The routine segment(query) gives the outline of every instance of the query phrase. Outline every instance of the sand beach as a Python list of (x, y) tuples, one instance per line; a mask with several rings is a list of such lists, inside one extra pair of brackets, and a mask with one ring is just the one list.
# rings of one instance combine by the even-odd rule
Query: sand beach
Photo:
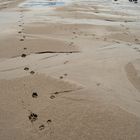
[(136, 3), (123, 0), (114, 1), (108, 0), (59, 0), (55, 1), (51, 0), (0, 0), (0, 140), (93, 140), (140, 140), (140, 1)]

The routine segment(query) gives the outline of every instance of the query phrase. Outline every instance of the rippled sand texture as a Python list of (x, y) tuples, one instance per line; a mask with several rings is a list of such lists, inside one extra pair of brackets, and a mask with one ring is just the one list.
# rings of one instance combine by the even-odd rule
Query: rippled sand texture
[(140, 140), (140, 46), (140, 3), (136, 4), (123, 0), (114, 2), (109, 0), (99, 1), (86, 1), (82, 0), (76, 1), (58, 1), (32, 0), (25, 1), (21, 0), (10, 1), (4, 0), (0, 0), (0, 140), (92, 140)]

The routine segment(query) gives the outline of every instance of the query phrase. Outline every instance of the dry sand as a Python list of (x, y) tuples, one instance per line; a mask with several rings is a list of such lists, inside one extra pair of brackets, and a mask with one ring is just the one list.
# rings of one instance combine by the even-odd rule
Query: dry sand
[(140, 140), (140, 8), (139, 4), (135, 4), (127, 2), (91, 1), (74, 1), (63, 6), (59, 6), (55, 8), (27, 8), (20, 4), (23, 0), (4, 1), (0, 0), (0, 92), (0, 140), (92, 140)]

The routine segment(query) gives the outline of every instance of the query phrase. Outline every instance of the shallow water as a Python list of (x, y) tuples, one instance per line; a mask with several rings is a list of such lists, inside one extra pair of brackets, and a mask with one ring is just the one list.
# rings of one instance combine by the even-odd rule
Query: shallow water
[(61, 0), (59, 1), (52, 1), (38, 0), (28, 0), (26, 1), (20, 5), (20, 7), (29, 8), (43, 8), (50, 7), (63, 6), (65, 3), (66, 2)]
[[(57, 23), (84, 24), (100, 25), (104, 25), (109, 26), (107, 25), (117, 26), (115, 25), (119, 26), (124, 22), (123, 19), (127, 19), (129, 21), (134, 21), (130, 23), (127, 23), (127, 25), (131, 24), (133, 26), (139, 26), (140, 20), (139, 15), (140, 17), (140, 11), (139, 13), (140, 6), (135, 4), (133, 4), (126, 0), (121, 2), (119, 0), (118, 3), (120, 4), (115, 4), (114, 1), (104, 0), (87, 0), (89, 1), (83, 0), (74, 0), (76, 1), (70, 0), (60, 0), (56, 1), (34, 0), (28, 0), (23, 3), (20, 6), (31, 9), (33, 8), (34, 9), (33, 12), (28, 13), (28, 15), (25, 14), (26, 17), (28, 17), (28, 22), (44, 22)], [(85, 14), (90, 15), (95, 15), (99, 17), (103, 17), (101, 19), (91, 18), (73, 18), (67, 17), (63, 18), (60, 16), (54, 16), (55, 14), (57, 15), (57, 11), (53, 10), (50, 10), (49, 7), (63, 6), (63, 5), (71, 3), (72, 1), (74, 5), (75, 4), (80, 5), (84, 5), (82, 8), (83, 8), (83, 10), (77, 8), (77, 13)], [(92, 7), (96, 6), (98, 9), (98, 13), (93, 12), (94, 8)], [(112, 19), (112, 18), (116, 18), (116, 21), (111, 22), (109, 19)], [(89, 9), (84, 9), (84, 6), (86, 6), (87, 4)], [(35, 9), (39, 9), (40, 10), (39, 12)], [(117, 18), (119, 18), (123, 20), (118, 20)], [(90, 9), (92, 11), (87, 11)], [(103, 19), (107, 19), (109, 20), (108, 21), (106, 20)], [(47, 9), (47, 13), (46, 15), (46, 11)], [(116, 12), (120, 12), (119, 14)], [(44, 11), (45, 9), (45, 13)]]

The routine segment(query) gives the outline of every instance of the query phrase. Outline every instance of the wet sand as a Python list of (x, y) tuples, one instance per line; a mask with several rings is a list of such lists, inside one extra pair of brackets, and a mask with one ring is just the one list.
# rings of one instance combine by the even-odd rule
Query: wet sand
[(112, 2), (106, 1), (69, 1), (62, 5), (55, 6), (53, 2), (50, 7), (45, 1), (36, 2), (32, 5), (23, 1), (3, 1), (0, 6), (0, 73), (0, 127), (0, 139), (5, 140), (39, 140), (94, 140), (140, 140), (140, 46), (140, 5), (123, 1)]

